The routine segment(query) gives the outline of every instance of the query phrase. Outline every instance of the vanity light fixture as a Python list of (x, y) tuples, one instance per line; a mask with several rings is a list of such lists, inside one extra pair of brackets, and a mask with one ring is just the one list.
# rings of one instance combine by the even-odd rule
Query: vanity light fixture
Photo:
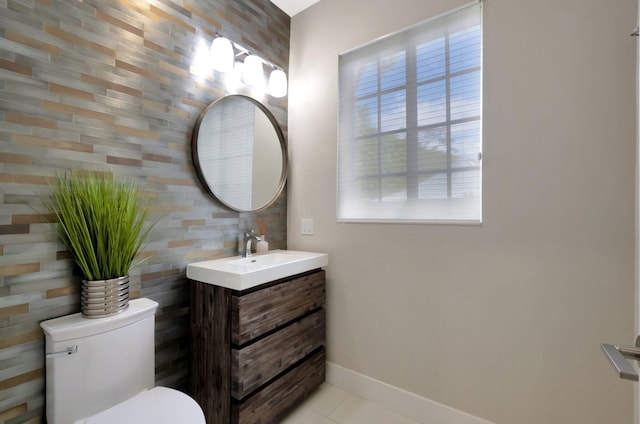
[(210, 62), (213, 69), (221, 73), (237, 72), (238, 64), (236, 57), (244, 55), (245, 57), (242, 66), (242, 81), (246, 84), (255, 88), (264, 89), (266, 84), (264, 73), (264, 64), (272, 68), (269, 78), (268, 91), (272, 97), (280, 98), (287, 95), (287, 78), (286, 74), (282, 69), (252, 53), (247, 49), (223, 36), (217, 34), (216, 38), (212, 41), (210, 51)]

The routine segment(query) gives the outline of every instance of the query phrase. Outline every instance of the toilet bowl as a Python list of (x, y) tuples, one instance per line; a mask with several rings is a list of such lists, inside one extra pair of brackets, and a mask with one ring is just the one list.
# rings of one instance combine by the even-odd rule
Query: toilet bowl
[(42, 322), (41, 326), (45, 334), (46, 348), (46, 414), (48, 424), (205, 424), (204, 414), (197, 403), (184, 393), (165, 387), (155, 387), (154, 334), (154, 317), (158, 304), (150, 299), (132, 299), (127, 310), (115, 316), (97, 319), (87, 319), (79, 313)]

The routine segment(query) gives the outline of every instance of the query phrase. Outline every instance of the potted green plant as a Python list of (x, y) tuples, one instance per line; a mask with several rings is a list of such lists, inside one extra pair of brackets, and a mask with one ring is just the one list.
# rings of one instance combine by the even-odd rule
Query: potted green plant
[(147, 223), (151, 208), (151, 203), (145, 201), (140, 187), (132, 181), (117, 181), (111, 173), (91, 170), (74, 170), (66, 173), (59, 174), (54, 184), (51, 184), (52, 196), (43, 200), (44, 206), (54, 215), (59, 226), (58, 234), (68, 249), (83, 276), (81, 287), (81, 311), (84, 316), (92, 318), (100, 318), (120, 313), (128, 308), (129, 298), (129, 272), (149, 232), (156, 222)]

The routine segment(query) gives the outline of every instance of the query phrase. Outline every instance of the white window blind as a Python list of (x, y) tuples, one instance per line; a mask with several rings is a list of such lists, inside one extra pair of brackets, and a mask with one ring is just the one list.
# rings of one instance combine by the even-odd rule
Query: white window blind
[(337, 221), (481, 223), (481, 129), (482, 103), (481, 99), (482, 55), (481, 3), (474, 3), (341, 55), (339, 59), (340, 97), (338, 156), (338, 186)]

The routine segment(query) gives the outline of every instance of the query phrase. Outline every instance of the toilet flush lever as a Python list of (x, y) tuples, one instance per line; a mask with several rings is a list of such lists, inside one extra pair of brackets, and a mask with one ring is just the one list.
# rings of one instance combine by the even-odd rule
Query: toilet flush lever
[(47, 358), (59, 356), (68, 355), (74, 354), (78, 352), (78, 346), (76, 345), (72, 345), (74, 346), (70, 346), (64, 351), (52, 352), (47, 354), (46, 356)]

